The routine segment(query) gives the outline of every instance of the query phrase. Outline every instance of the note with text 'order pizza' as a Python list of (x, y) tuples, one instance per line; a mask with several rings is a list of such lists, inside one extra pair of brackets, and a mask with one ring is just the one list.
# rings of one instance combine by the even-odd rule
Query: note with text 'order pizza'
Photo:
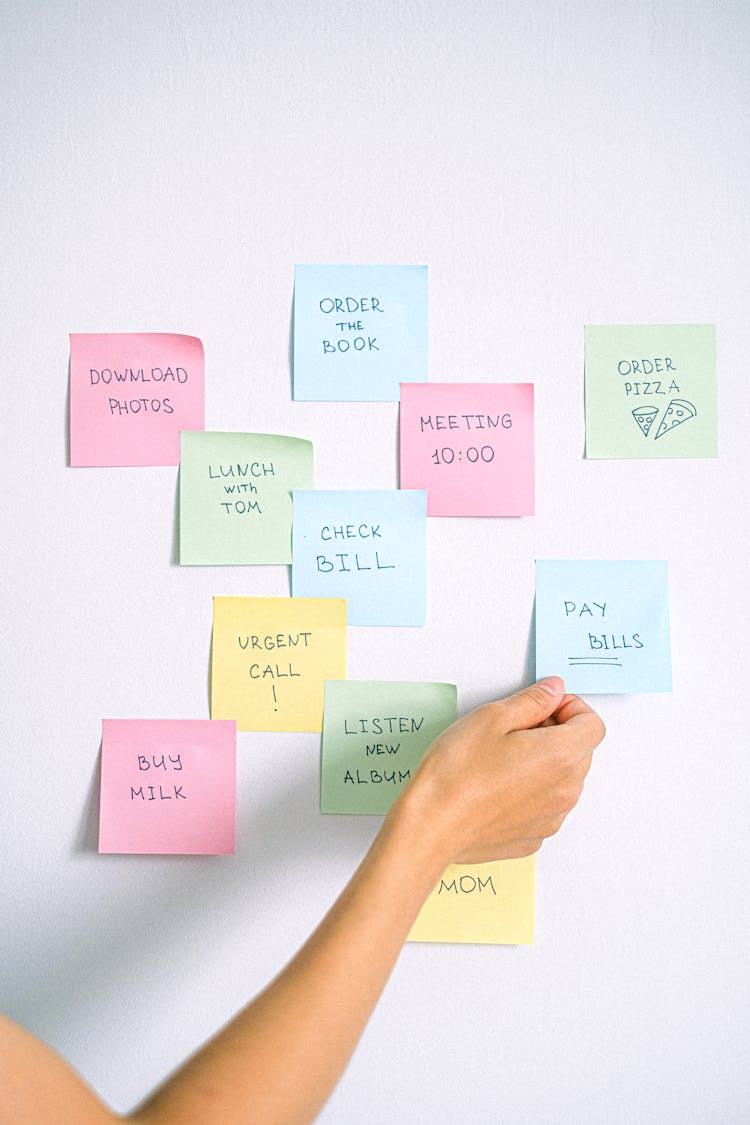
[(586, 457), (645, 459), (717, 457), (718, 449), (716, 331), (713, 324), (669, 325), (588, 325), (584, 330)]

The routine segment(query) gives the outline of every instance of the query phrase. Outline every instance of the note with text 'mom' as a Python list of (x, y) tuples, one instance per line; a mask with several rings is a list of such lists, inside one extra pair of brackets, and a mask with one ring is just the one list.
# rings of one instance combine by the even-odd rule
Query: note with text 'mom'
[(180, 430), (203, 430), (205, 423), (204, 354), (201, 341), (196, 337), (166, 333), (73, 333), (70, 337), (70, 466), (172, 466), (180, 463)]
[(320, 401), (398, 401), (400, 380), (428, 380), (428, 327), (427, 266), (412, 265), (296, 265), (295, 274), (293, 325), (293, 393), (295, 400)]
[(102, 723), (102, 746), (99, 851), (105, 853), (200, 854), (226, 854), (234, 852), (236, 788), (236, 724), (232, 721), (192, 720), (106, 720)]
[(448, 868), (426, 901), (408, 937), (408, 941), (455, 943), (495, 944), (531, 944), (534, 936), (535, 886), (535, 855), (527, 857), (472, 865), (455, 865)]
[(521, 516), (534, 514), (534, 401), (532, 384), (463, 383), (439, 384), (402, 383), (400, 413), (400, 488), (405, 489), (425, 489), (427, 493), (427, 513), (432, 516)]
[(446, 683), (348, 680), (326, 682), (321, 762), (321, 813), (385, 814), (410, 778), (430, 745), (438, 735), (455, 721), (457, 716), (457, 693), (455, 685)]
[(215, 597), (211, 662), (211, 714), (213, 718), (234, 718), (239, 730), (320, 732), (322, 728), (325, 680), (346, 678), (346, 602), (342, 599), (263, 597)]
[(644, 459), (717, 457), (718, 449), (716, 330), (712, 324), (670, 325), (596, 325), (584, 327), (586, 457)]
[(575, 693), (671, 692), (671, 654), (667, 562), (628, 560), (538, 560), (536, 564), (536, 678), (552, 675), (563, 677), (568, 691)]
[(292, 588), (295, 596), (346, 598), (348, 625), (421, 626), (426, 622), (426, 495), (423, 491), (373, 490), (295, 491), (293, 497), (293, 551)]
[(282, 564), (291, 563), (292, 489), (313, 487), (313, 447), (310, 441), (281, 435), (210, 432), (182, 432), (179, 486), (180, 519), (179, 523), (180, 563), (205, 565)]

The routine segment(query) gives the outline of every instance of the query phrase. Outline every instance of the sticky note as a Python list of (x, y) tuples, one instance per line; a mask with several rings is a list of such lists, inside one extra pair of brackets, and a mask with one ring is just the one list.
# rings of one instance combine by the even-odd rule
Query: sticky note
[(224, 854), (234, 853), (236, 786), (236, 727), (234, 721), (105, 719), (102, 725), (102, 747), (99, 851), (103, 853)]
[(428, 380), (428, 333), (427, 266), (410, 265), (299, 265), (295, 267), (293, 371), (293, 392), (295, 400), (340, 401), (398, 401), (400, 380)]
[(196, 431), (182, 433), (180, 468), (180, 564), (282, 564), (291, 563), (292, 489), (313, 487), (313, 448), (311, 442), (293, 437), (264, 434)]
[(563, 677), (568, 691), (576, 693), (618, 693), (671, 691), (671, 656), (668, 593), (668, 565), (666, 561), (566, 560), (538, 560), (536, 564), (536, 678), (552, 675)]
[(75, 333), (70, 335), (70, 454), (72, 466), (167, 466), (180, 464), (180, 430), (202, 430), (205, 424), (204, 357), (202, 342), (193, 336), (162, 333)]
[(532, 384), (427, 384), (403, 383), (401, 387), (400, 427), (400, 487), (406, 489), (427, 489), (428, 516), (520, 516), (534, 513), (534, 429)]
[(457, 719), (457, 692), (454, 684), (422, 682), (355, 681), (326, 682), (322, 746), (321, 787), (321, 813), (385, 814), (413, 773), (433, 740)]
[(718, 444), (715, 325), (706, 324), (589, 326), (584, 327), (586, 448), (586, 458), (685, 458), (717, 456)]
[(370, 491), (321, 491), (295, 491), (293, 497), (293, 552), (292, 589), (295, 596), (320, 597), (345, 597), (347, 601), (347, 620), (349, 625), (416, 626), (426, 624), (426, 495), (423, 491), (374, 490)]
[(455, 865), (448, 868), (424, 905), (409, 935), (408, 941), (491, 944), (529, 944), (534, 941), (535, 860), (533, 856), (474, 865)]
[(265, 731), (322, 731), (325, 680), (345, 678), (346, 630), (346, 602), (342, 599), (263, 597), (214, 597), (211, 681), (211, 714), (213, 718), (235, 718), (240, 730)]

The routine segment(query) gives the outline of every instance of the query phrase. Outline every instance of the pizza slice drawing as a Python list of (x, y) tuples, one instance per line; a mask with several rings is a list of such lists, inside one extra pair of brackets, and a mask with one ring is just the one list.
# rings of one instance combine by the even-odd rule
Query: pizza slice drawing
[(656, 434), (655, 439), (672, 430), (677, 426), (697, 416), (697, 411), (694, 405), (687, 400), (681, 399), (672, 399), (669, 404), (662, 419)]
[(639, 426), (644, 436), (647, 437), (658, 413), (658, 408), (655, 406), (641, 406), (633, 409), (632, 414), (635, 420)]

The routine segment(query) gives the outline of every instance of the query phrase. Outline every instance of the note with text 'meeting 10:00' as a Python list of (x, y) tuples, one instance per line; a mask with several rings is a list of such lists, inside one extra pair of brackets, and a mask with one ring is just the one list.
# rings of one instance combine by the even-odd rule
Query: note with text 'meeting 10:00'
[(427, 511), (430, 516), (473, 516), (490, 517), (530, 515), (534, 513), (534, 389), (532, 384), (465, 383), (423, 384), (402, 383), (400, 413), (400, 486), (404, 489), (425, 489), (427, 493)]

